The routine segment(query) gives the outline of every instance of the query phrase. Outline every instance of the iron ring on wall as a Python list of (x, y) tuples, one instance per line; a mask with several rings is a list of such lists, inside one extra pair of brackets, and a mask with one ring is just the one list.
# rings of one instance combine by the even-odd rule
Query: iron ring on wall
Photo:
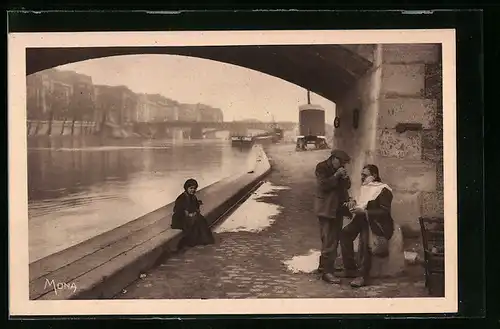
[(356, 129), (358, 128), (359, 122), (359, 109), (354, 109), (353, 114), (353, 128)]
[(340, 124), (340, 118), (338, 117), (336, 117), (334, 121), (334, 126), (335, 128), (339, 128)]

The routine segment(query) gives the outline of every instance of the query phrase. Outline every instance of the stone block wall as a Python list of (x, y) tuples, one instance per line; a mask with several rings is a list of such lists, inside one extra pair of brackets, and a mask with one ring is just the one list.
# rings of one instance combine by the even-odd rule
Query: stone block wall
[[(419, 232), (418, 217), (422, 216), (443, 215), (443, 173), (441, 71), (441, 49), (439, 44), (385, 44), (376, 46), (373, 51), (373, 68), (362, 77), (346, 96), (336, 102), (336, 113), (340, 120), (340, 127), (334, 130), (334, 146), (345, 149), (355, 159), (350, 167), (353, 179), (353, 197), (359, 188), (361, 170), (364, 164), (373, 163), (379, 166), (381, 177), (394, 189), (393, 216), (406, 234), (415, 234)], [(357, 130), (352, 127), (352, 113), (355, 108), (360, 109), (360, 121)], [(399, 124), (419, 124), (421, 128), (415, 130), (399, 131), (395, 128)]]
[[(377, 160), (383, 179), (394, 188), (394, 200), (393, 217), (402, 227), (407, 234), (414, 234), (419, 231), (418, 216), (443, 215), (442, 180), (442, 161), (443, 157), (442, 142), (442, 111), (440, 88), (440, 80), (435, 78), (441, 76), (441, 71), (435, 69), (440, 67), (441, 59), (440, 45), (428, 44), (393, 44), (382, 46), (382, 77), (380, 101), (380, 110), (377, 126)], [(422, 129), (410, 130), (402, 132), (396, 129), (396, 125), (405, 123), (420, 124)]]

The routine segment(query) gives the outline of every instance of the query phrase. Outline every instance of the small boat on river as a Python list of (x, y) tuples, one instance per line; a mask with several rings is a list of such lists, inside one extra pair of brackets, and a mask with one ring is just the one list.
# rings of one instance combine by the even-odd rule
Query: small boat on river
[(235, 135), (231, 136), (231, 143), (233, 147), (249, 147), (253, 146), (255, 140), (254, 140), (253, 136), (247, 135)]

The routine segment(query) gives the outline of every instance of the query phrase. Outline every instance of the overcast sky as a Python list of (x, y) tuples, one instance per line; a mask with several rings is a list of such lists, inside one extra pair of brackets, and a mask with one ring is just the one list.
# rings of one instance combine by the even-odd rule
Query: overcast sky
[[(71, 70), (91, 76), (94, 84), (117, 85), (125, 85), (135, 92), (140, 93), (158, 93), (183, 103), (202, 103), (223, 109), (224, 115), (224, 120), (228, 121), (249, 118), (253, 118), (270, 122), (272, 113), (276, 121), (298, 121), (298, 106), (307, 102), (307, 93), (305, 89), (275, 77), (241, 67), (209, 60), (181, 56), (163, 55), (127, 55), (88, 60), (57, 67), (63, 70)], [(335, 104), (322, 97), (311, 93), (311, 103), (321, 105), (327, 110), (325, 118), (330, 124), (333, 120)]]

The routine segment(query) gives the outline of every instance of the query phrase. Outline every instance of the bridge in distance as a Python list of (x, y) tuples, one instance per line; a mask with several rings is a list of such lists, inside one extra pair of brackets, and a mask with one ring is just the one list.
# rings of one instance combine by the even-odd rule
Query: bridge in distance
[(276, 127), (285, 130), (293, 130), (297, 127), (298, 123), (292, 122), (252, 122), (236, 121), (216, 122), (194, 121), (165, 121), (163, 122), (136, 122), (134, 125), (139, 129), (150, 128), (162, 130), (168, 128), (190, 128), (193, 130), (198, 130), (209, 129), (221, 131), (223, 130), (234, 131), (245, 129), (266, 130), (270, 130)]

